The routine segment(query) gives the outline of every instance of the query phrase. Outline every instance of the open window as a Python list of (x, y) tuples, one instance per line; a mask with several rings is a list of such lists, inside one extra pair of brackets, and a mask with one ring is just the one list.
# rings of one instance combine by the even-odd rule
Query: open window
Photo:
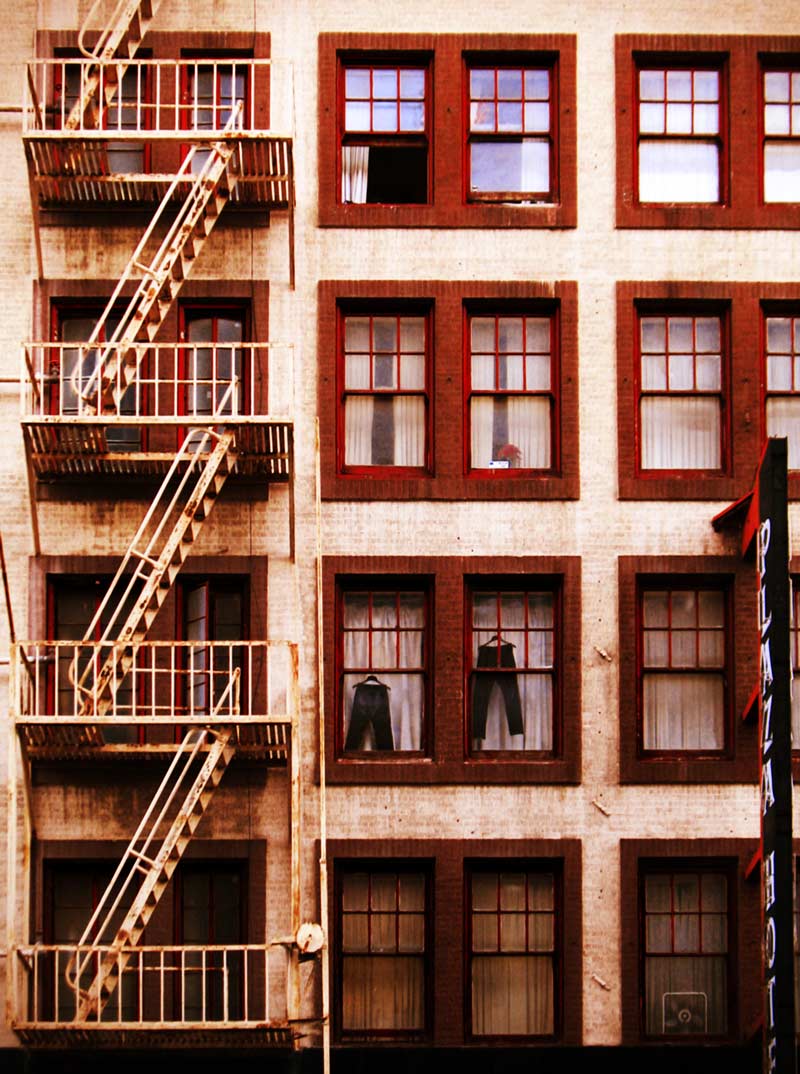
[(339, 97), (340, 118), (341, 202), (357, 204), (426, 204), (429, 200), (430, 148), (430, 71), (428, 58), (412, 55), (397, 57), (377, 55), (373, 57), (340, 57)]

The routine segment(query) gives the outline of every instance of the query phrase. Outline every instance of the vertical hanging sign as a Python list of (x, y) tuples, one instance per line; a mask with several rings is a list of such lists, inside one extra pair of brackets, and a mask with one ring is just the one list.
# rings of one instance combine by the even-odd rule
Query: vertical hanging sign
[(757, 558), (759, 597), (761, 725), (761, 823), (764, 992), (764, 1074), (796, 1074), (794, 942), (793, 931), (794, 867), (792, 835), (791, 701), (789, 544), (787, 501), (787, 440), (769, 439), (762, 459), (755, 492), (758, 502)]

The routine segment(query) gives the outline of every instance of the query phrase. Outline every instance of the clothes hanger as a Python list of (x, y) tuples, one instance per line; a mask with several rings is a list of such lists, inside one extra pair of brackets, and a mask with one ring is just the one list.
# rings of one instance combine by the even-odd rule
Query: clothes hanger
[(514, 643), (506, 641), (503, 639), (502, 635), (494, 634), (485, 642), (481, 644), (480, 648), (489, 647), (493, 641), (497, 641), (499, 645), (500, 644), (508, 644), (512, 646), (512, 647), (516, 647)]
[(367, 684), (371, 685), (374, 684), (382, 686), (387, 690), (391, 690), (391, 688), (380, 680), (373, 674), (368, 674), (365, 679), (358, 683), (354, 684), (353, 689), (361, 685)]

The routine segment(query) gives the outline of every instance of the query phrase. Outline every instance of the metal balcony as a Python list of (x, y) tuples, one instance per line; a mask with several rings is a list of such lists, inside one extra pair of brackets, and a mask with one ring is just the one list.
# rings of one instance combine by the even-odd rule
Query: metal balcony
[[(119, 413), (99, 415), (81, 391), (101, 360), (104, 344), (31, 342), (23, 345), (21, 380), (21, 423), (33, 475), (41, 479), (88, 476), (161, 476), (167, 472), (188, 429), (207, 426), (227, 392), (228, 400), (224, 407), (225, 427), (236, 429), (239, 474), (281, 483), (292, 480), (293, 450), (292, 399), (293, 351), (290, 345), (238, 343), (234, 346), (215, 344), (136, 344), (144, 352), (135, 382), (125, 391)], [(236, 391), (229, 391), (232, 377), (237, 379)]]
[[(292, 145), (293, 113), (292, 71), (288, 63), (256, 59), (134, 60), (101, 64), (91, 58), (32, 60), (27, 66), (23, 105), (23, 139), (37, 208), (88, 208), (158, 203), (176, 174), (188, 146), (234, 140), (237, 144), (234, 166), (239, 176), (232, 202), (258, 209), (290, 209), (294, 202)], [(66, 124), (85, 84), (99, 75), (96, 99), (107, 104), (78, 117), (74, 127)], [(243, 109), (241, 129), (223, 130), (239, 101)], [(179, 184), (172, 195), (178, 201), (185, 195)]]
[[(174, 754), (185, 731), (192, 726), (233, 726), (237, 755), (281, 765), (287, 763), (297, 710), (297, 652), (293, 643), (257, 641), (149, 641), (133, 643), (85, 643), (81, 641), (16, 642), (11, 648), (10, 702), (21, 745), (31, 760), (79, 760), (137, 756), (159, 758)], [(125, 661), (126, 672), (112, 681), (110, 695), (87, 709), (85, 690), (80, 689), (79, 680), (88, 667), (102, 668), (112, 650), (125, 650), (130, 659)], [(224, 693), (236, 669), (240, 673), (237, 705)]]
[[(81, 982), (68, 983), (67, 967), (81, 955), (99, 963), (110, 949), (97, 945), (85, 949), (72, 945), (17, 946), (10, 953), (9, 986), (14, 1029), (26, 1046), (60, 1048), (83, 1046), (146, 1047), (206, 1044), (290, 1047), (294, 1036), (286, 1016), (289, 958), (283, 945), (138, 946), (116, 952), (120, 962), (120, 981), (106, 1007), (81, 1021)], [(88, 978), (94, 967), (89, 963), (83, 975)]]

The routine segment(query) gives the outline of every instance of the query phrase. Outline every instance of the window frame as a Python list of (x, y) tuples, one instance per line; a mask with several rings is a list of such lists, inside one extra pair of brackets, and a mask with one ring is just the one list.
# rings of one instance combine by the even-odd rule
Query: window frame
[[(441, 281), (322, 281), (318, 285), (318, 402), (320, 422), (321, 493), (323, 500), (491, 500), (577, 500), (580, 490), (578, 335), (578, 296), (576, 283)], [(341, 473), (338, 463), (342, 435), (340, 429), (340, 310), (398, 307), (404, 303), (429, 307), (432, 357), (430, 364), (430, 473), (401, 476), (386, 468), (377, 475)], [(546, 471), (522, 471), (509, 480), (496, 472), (467, 472), (465, 390), (465, 310), (490, 308), (526, 312), (533, 316), (558, 316), (557, 350), (553, 355), (557, 387), (553, 434), (557, 449), (557, 465)]]
[[(507, 761), (531, 759), (554, 760), (563, 755), (563, 718), (564, 692), (563, 657), (564, 645), (563, 576), (534, 575), (493, 577), (482, 575), (464, 577), (464, 668), (465, 680), (463, 688), (465, 756), (474, 764), (490, 762), (494, 760)], [(552, 689), (551, 735), (553, 744), (549, 750), (475, 750), (470, 731), (472, 683), (476, 668), (472, 660), (472, 639), (474, 628), (472, 621), (473, 600), (476, 593), (489, 592), (505, 593), (521, 589), (526, 593), (550, 593), (553, 598), (553, 664), (550, 674)]]
[[(788, 35), (652, 34), (617, 34), (615, 40), (616, 86), (616, 223), (618, 228), (800, 229), (800, 203), (765, 203), (763, 198), (762, 101), (761, 77), (764, 67), (800, 53), (800, 37)], [(654, 61), (666, 66), (689, 61), (721, 64), (725, 68), (726, 102), (723, 118), (726, 126), (724, 179), (725, 203), (639, 203), (637, 172), (637, 63)]]
[[(440, 34), (334, 33), (326, 32), (319, 34), (319, 224), (323, 227), (417, 227), (572, 228), (577, 222), (576, 34)], [(557, 199), (534, 204), (467, 201), (465, 171), (467, 164), (465, 145), (464, 56), (479, 55), (558, 55), (558, 132)], [(339, 58), (382, 54), (397, 56), (427, 56), (431, 65), (431, 178), (426, 205), (342, 204), (341, 197)]]
[[(326, 779), (332, 784), (354, 785), (435, 784), (572, 784), (580, 781), (581, 747), (581, 621), (580, 561), (579, 557), (324, 557), (323, 562), (323, 636), (326, 749)], [(465, 739), (465, 686), (467, 679), (465, 649), (466, 579), (495, 583), (499, 577), (515, 581), (547, 578), (559, 584), (564, 621), (574, 625), (562, 632), (562, 661), (561, 726), (554, 753), (505, 753), (486, 758), (468, 756)], [(427, 579), (433, 608), (430, 623), (430, 679), (432, 688), (429, 712), (427, 754), (408, 757), (370, 757), (364, 760), (341, 753), (337, 651), (338, 586), (354, 578), (371, 585), (375, 579)]]
[[(678, 758), (731, 757), (732, 721), (730, 688), (732, 675), (732, 596), (728, 580), (712, 577), (697, 577), (674, 575), (637, 575), (637, 594), (636, 623), (637, 643), (637, 755), (641, 758)], [(696, 675), (705, 673), (720, 675), (723, 687), (722, 710), (723, 745), (719, 748), (697, 749), (644, 747), (645, 711), (644, 689), (647, 675), (658, 668), (660, 673), (685, 671)], [(721, 668), (704, 668), (700, 665), (678, 666), (672, 664), (647, 666), (645, 660), (644, 596), (649, 593), (662, 592), (669, 594), (691, 591), (697, 598), (701, 592), (719, 592), (723, 598), (723, 662)], [(672, 624), (666, 627), (672, 645)], [(699, 633), (699, 624), (694, 630)]]
[[(464, 196), (466, 204), (483, 203), (518, 204), (530, 207), (545, 204), (557, 204), (560, 198), (559, 151), (559, 53), (468, 52), (463, 54), (464, 104)], [(481, 193), (471, 191), (471, 148), (474, 144), (524, 141), (527, 132), (473, 131), (471, 119), (471, 72), (477, 69), (493, 69), (495, 73), (495, 102), (499, 101), (497, 82), (499, 71), (520, 69), (523, 73), (529, 70), (547, 70), (549, 79), (549, 94), (548, 98), (549, 126), (546, 137), (548, 144), (548, 190), (540, 192), (516, 192), (488, 191)], [(543, 141), (542, 132), (534, 132)]]
[[(338, 1043), (423, 1043), (430, 1040), (433, 1031), (434, 977), (434, 933), (432, 917), (434, 879), (434, 866), (430, 859), (414, 857), (405, 857), (398, 859), (363, 858), (346, 860), (338, 858), (334, 861), (333, 903), (335, 912), (332, 919), (334, 934), (332, 968), (339, 987), (334, 989), (335, 1002), (333, 1013), (334, 1034)], [(420, 1029), (404, 1030), (373, 1029), (361, 1031), (345, 1029), (343, 1023), (344, 974), (343, 927), (343, 911), (342, 898), (344, 877), (365, 871), (370, 878), (380, 874), (419, 875), (424, 878), (424, 911), (425, 917), (423, 963), (423, 1025)]]
[[(545, 302), (537, 303), (491, 303), (487, 301), (465, 300), (463, 304), (464, 336), (464, 407), (463, 418), (464, 470), (468, 480), (513, 481), (538, 476), (554, 476), (561, 473), (562, 452), (561, 387), (561, 304), (549, 305)], [(472, 356), (471, 327), (473, 319), (494, 317), (496, 321), (505, 317), (550, 319), (550, 387), (546, 389), (524, 390), (474, 389), (472, 385), (471, 360)], [(550, 466), (542, 468), (521, 468), (495, 469), (471, 466), (472, 419), (471, 404), (474, 397), (497, 397), (503, 395), (508, 399), (512, 394), (520, 398), (547, 398), (549, 402), (549, 416)], [(495, 350), (496, 357), (502, 352)]]
[[(564, 921), (565, 915), (564, 888), (564, 861), (551, 859), (542, 860), (469, 858), (464, 860), (464, 924), (465, 940), (464, 947), (465, 1037), (468, 1042), (499, 1045), (516, 1043), (551, 1042), (559, 1040), (563, 1034), (564, 1012), (563, 1008), (565, 947)], [(541, 1034), (478, 1034), (474, 1032), (472, 1020), (472, 999), (473, 991), (472, 968), (476, 953), (473, 947), (473, 917), (471, 883), (475, 874), (500, 874), (505, 872), (550, 875), (553, 881), (553, 945), (552, 956), (553, 978), (553, 1032)], [(521, 956), (529, 952), (512, 952)]]
[[(755, 586), (752, 581), (752, 566), (737, 557), (715, 556), (619, 556), (619, 624), (635, 624), (635, 629), (620, 629), (620, 780), (622, 784), (719, 784), (752, 783), (755, 779), (758, 748), (758, 727), (738, 717), (747, 711), (751, 691), (758, 678), (759, 653)], [(672, 584), (672, 588), (725, 588), (728, 594), (727, 678), (726, 743), (723, 752), (667, 751), (644, 751), (641, 747), (642, 710), (639, 599), (641, 589), (654, 584)]]
[[(336, 413), (336, 439), (337, 475), (369, 478), (376, 480), (428, 476), (432, 473), (434, 412), (432, 386), (434, 381), (433, 360), (433, 303), (399, 300), (395, 303), (354, 302), (346, 301), (337, 302), (336, 357), (337, 400)], [(375, 390), (347, 389), (346, 384), (346, 355), (345, 346), (346, 324), (348, 317), (367, 317), (372, 318), (395, 317), (422, 318), (424, 322), (424, 387), (420, 389), (397, 389), (380, 393), (393, 400), (407, 395), (422, 396), (424, 403), (424, 465), (420, 467), (400, 466), (385, 464), (353, 465), (345, 462), (347, 428), (346, 421), (346, 404), (348, 397), (356, 393), (374, 398)], [(371, 369), (375, 352), (372, 348), (370, 352)], [(398, 357), (401, 355), (398, 330)]]

